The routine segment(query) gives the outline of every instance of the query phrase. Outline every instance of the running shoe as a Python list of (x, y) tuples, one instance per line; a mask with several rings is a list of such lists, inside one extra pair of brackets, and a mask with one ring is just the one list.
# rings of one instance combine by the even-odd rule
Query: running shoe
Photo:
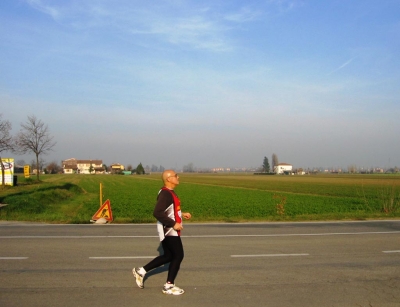
[(162, 290), (163, 293), (165, 294), (176, 295), (180, 295), (184, 293), (185, 291), (182, 289), (178, 287), (173, 284), (165, 284)]
[(139, 288), (143, 289), (144, 288), (143, 281), (144, 276), (140, 274), (136, 268), (134, 268), (133, 267), (132, 272), (136, 280), (136, 282)]

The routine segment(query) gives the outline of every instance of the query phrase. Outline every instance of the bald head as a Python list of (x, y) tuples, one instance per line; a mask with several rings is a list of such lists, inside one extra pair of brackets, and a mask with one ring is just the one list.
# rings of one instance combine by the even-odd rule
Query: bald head
[(179, 177), (177, 173), (175, 171), (171, 170), (165, 170), (162, 174), (162, 179), (165, 187), (172, 189), (179, 184)]

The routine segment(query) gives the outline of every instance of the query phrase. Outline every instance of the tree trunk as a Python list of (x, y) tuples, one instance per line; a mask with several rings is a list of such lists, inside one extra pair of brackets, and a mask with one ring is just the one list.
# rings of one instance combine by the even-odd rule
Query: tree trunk
[(2, 186), (4, 189), (5, 185), (5, 174), (4, 165), (2, 160), (0, 156), (1, 171), (2, 181)]
[(39, 154), (36, 154), (36, 159), (37, 173), (37, 181), (39, 181), (40, 166), (39, 163)]

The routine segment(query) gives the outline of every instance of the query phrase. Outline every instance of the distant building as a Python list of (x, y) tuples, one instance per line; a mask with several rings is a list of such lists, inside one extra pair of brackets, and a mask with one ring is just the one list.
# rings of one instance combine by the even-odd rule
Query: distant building
[(274, 173), (279, 174), (283, 174), (289, 172), (287, 173), (292, 173), (292, 170), (293, 168), (291, 164), (284, 163), (280, 163), (274, 167)]
[(77, 161), (75, 158), (71, 158), (71, 159), (64, 160), (62, 161), (62, 165), (63, 173), (68, 174), (72, 174), (77, 173)]
[(304, 172), (303, 168), (299, 168), (295, 170), (294, 169), (294, 173), (298, 175), (305, 175), (305, 170)]
[(62, 163), (63, 173), (68, 174), (95, 174), (104, 173), (105, 169), (103, 165), (102, 160), (78, 160), (74, 158), (72, 158), (62, 161)]
[(229, 172), (232, 170), (229, 168), (212, 168), (211, 171), (215, 173), (220, 172)]
[(110, 167), (112, 172), (120, 172), (125, 170), (125, 169), (124, 165), (117, 163), (112, 163)]

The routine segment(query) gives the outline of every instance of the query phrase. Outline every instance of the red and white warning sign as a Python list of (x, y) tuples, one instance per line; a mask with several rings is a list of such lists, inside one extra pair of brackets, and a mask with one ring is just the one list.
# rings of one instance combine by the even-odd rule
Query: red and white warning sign
[(93, 215), (92, 220), (96, 221), (97, 220), (101, 218), (103, 218), (110, 222), (113, 220), (111, 208), (110, 201), (111, 200), (107, 199), (97, 212)]

